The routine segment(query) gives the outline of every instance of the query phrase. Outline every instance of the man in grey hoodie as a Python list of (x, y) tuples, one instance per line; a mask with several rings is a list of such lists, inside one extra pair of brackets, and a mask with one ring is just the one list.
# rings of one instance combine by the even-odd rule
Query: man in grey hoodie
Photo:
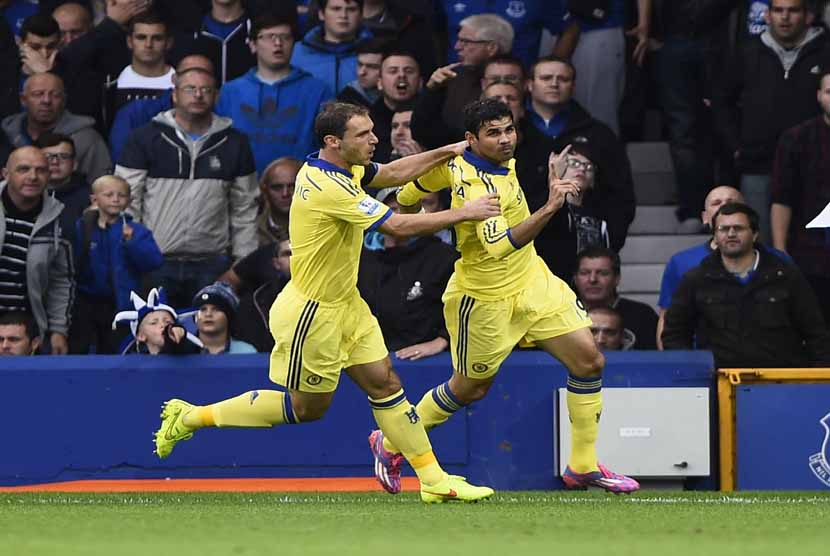
[(44, 193), (49, 179), (49, 167), (45, 155), (35, 147), (27, 146), (15, 150), (10, 156), (2, 175), (6, 183), (0, 188), (0, 273), (3, 277), (0, 287), (0, 312), (21, 311), (32, 314), (39, 329), (39, 336), (48, 338), (52, 354), (65, 354), (68, 350), (67, 340), (74, 289), (72, 254), (70, 243), (61, 237), (59, 218), (63, 205), (53, 197)]
[(112, 163), (106, 143), (94, 128), (95, 122), (93, 118), (73, 114), (66, 110), (66, 97), (63, 79), (49, 72), (32, 75), (26, 82), (20, 96), (23, 112), (2, 119), (2, 129), (14, 147), (30, 146), (42, 134), (49, 131), (66, 135), (72, 138), (76, 148), (78, 171), (86, 176), (89, 182), (112, 172)]

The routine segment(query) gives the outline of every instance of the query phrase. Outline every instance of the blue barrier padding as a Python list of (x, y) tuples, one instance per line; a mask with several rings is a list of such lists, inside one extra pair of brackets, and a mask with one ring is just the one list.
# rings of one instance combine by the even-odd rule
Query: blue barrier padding
[(830, 418), (830, 384), (755, 384), (736, 387), (736, 416), (737, 488), (741, 490), (830, 490)]
[[(193, 439), (179, 444), (169, 459), (159, 460), (153, 453), (152, 432), (158, 428), (161, 402), (173, 396), (204, 405), (254, 389), (276, 388), (268, 379), (267, 354), (211, 356), (120, 356), (8, 357), (0, 358), (0, 422), (5, 430), (0, 456), (0, 486), (87, 479), (111, 479), (211, 477), (310, 477), (371, 476), (372, 466), (366, 438), (375, 425), (366, 396), (344, 375), (328, 414), (319, 422), (263, 430), (215, 429), (199, 431)], [(543, 352), (528, 351), (511, 354), (486, 399), (458, 412), (448, 423), (430, 433), (436, 453), (447, 470), (502, 489), (553, 489), (561, 486), (554, 467), (554, 391), (566, 385), (566, 369)], [(714, 387), (713, 362), (710, 352), (624, 352), (607, 354), (604, 387)], [(415, 404), (427, 390), (447, 380), (451, 367), (448, 353), (417, 362), (394, 361), (410, 401)]]

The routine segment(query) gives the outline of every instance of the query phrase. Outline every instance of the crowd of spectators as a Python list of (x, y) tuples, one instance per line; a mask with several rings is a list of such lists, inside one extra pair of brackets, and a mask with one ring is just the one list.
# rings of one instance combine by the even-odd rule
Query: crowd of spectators
[[(407, 0), (0, 0), (0, 196), (0, 353), (237, 353), (272, 349), (268, 310), (290, 277), (289, 215), (299, 166), (318, 148), (312, 123), (325, 104), (333, 99), (367, 106), (378, 141), (373, 160), (384, 163), (464, 138), (463, 106), (480, 98), (498, 98), (510, 108), (519, 133), (515, 167), (531, 212), (546, 201), (550, 153), (565, 154), (564, 178), (580, 185), (534, 242), (537, 252), (555, 274), (572, 284), (593, 321), (596, 341), (605, 350), (705, 347), (730, 366), (830, 364), (824, 353), (830, 307), (830, 240), (824, 231), (804, 227), (830, 202), (830, 49), (823, 1), (799, 0)], [(390, 350), (402, 358), (425, 357), (447, 349), (441, 294), (457, 259), (451, 229), (407, 242), (372, 232), (365, 237), (358, 287), (379, 320)], [(625, 144), (647, 135), (645, 110), (661, 114), (659, 134), (668, 142), (677, 181), (677, 233), (703, 233), (700, 246), (673, 256), (664, 274), (658, 312), (616, 293), (622, 274), (619, 256), (635, 214), (634, 182)], [(423, 201), (425, 210), (442, 210), (450, 199), (434, 193)], [(395, 189), (378, 191), (377, 197), (395, 210)]]

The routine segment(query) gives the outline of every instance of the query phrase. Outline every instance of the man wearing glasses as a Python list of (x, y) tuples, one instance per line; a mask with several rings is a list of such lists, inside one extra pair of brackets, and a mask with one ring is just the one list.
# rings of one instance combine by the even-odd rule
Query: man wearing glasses
[(77, 166), (74, 141), (67, 135), (50, 132), (45, 132), (34, 143), (46, 157), (49, 168), (49, 179), (47, 187), (48, 192), (64, 205), (59, 217), (59, 221), (63, 235), (70, 237), (74, 232), (76, 222), (90, 204), (91, 189), (84, 176), (77, 171)]
[(258, 64), (244, 75), (225, 84), (216, 107), (216, 113), (232, 119), (234, 127), (248, 136), (253, 152), (258, 175), (262, 175), (267, 165), (277, 158), (288, 156), (302, 160), (318, 148), (312, 125), (322, 105), (333, 98), (333, 91), (325, 84), (311, 75), (302, 66), (296, 67), (290, 63), (294, 48), (293, 21), (284, 15), (265, 14), (255, 19), (251, 32), (250, 46)]
[(712, 222), (718, 248), (697, 266), (684, 275), (667, 311), (662, 336), (663, 349), (691, 349), (695, 347), (713, 351), (716, 367), (793, 367), (826, 366), (830, 363), (830, 337), (814, 292), (798, 268), (785, 262), (756, 243), (759, 235), (759, 217), (753, 209), (743, 203), (726, 203), (715, 213)]
[(164, 287), (173, 306), (187, 306), (197, 291), (210, 284), (231, 265), (228, 255), (238, 260), (257, 248), (256, 234), (257, 188), (253, 156), (246, 136), (232, 127), (232, 120), (214, 115), (213, 108), (218, 91), (215, 76), (199, 67), (177, 74), (172, 98), (174, 109), (158, 114), (149, 124), (134, 131), (129, 137), (116, 167), (116, 174), (127, 180), (130, 185), (132, 199), (130, 209), (135, 221), (151, 229), (164, 256), (164, 264), (147, 277), (153, 285)]

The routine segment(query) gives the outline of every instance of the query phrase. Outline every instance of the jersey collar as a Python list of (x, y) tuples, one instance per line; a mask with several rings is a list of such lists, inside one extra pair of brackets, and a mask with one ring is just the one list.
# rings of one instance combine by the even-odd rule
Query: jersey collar
[(310, 154), (305, 158), (308, 165), (319, 169), (341, 173), (351, 179), (354, 176), (351, 172), (329, 162), (319, 158), (319, 151)]
[(464, 150), (462, 157), (465, 161), (480, 170), (492, 174), (506, 176), (509, 172), (509, 168), (495, 164), (490, 161), (478, 156), (471, 151), (469, 147)]

